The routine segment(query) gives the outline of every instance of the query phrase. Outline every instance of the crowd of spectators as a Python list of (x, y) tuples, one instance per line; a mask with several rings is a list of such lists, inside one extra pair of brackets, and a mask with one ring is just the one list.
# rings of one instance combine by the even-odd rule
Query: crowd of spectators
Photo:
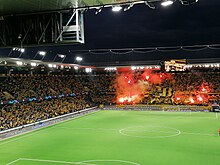
[[(220, 73), (218, 72), (204, 72), (199, 71), (195, 72), (189, 72), (171, 73), (170, 79), (166, 79), (166, 80), (159, 84), (153, 84), (151, 85), (151, 89), (147, 92), (149, 97), (145, 97), (144, 103), (151, 104), (190, 104), (189, 98), (193, 98), (194, 99), (192, 103), (203, 105), (208, 105), (214, 102), (219, 102), (220, 100)], [(201, 97), (202, 98), (200, 102), (196, 102), (197, 96)], [(164, 87), (166, 90), (166, 95), (164, 96), (162, 95)], [(178, 96), (180, 100), (176, 100), (177, 98)]]
[(62, 115), (90, 107), (91, 105), (84, 100), (70, 97), (66, 98), (54, 99), (50, 100), (37, 102), (22, 103), (4, 106), (0, 112), (0, 129), (3, 130), (32, 123), (61, 115)]
[[(0, 130), (3, 130), (23, 125), (50, 118), (80, 110), (104, 103), (108, 104), (113, 101), (114, 97), (114, 90), (112, 87), (114, 77), (107, 75), (95, 75), (87, 76), (85, 75), (77, 76), (68, 75), (70, 76), (65, 76), (29, 75), (13, 76), (0, 77), (0, 102), (2, 103), (0, 113)], [(35, 98), (35, 101), (27, 101), (28, 98)], [(13, 105), (9, 102), (13, 100), (17, 100)]]
[[(55, 75), (51, 76), (47, 75), (34, 75), (10, 76), (0, 77), (0, 102), (3, 103), (13, 100), (18, 100), (18, 103), (12, 104), (3, 104), (0, 111), (0, 130), (3, 130), (19, 126), (54, 117), (93, 106), (101, 104), (109, 105), (117, 103), (116, 97), (115, 80), (118, 73), (113, 74), (82, 75)], [(185, 96), (192, 96), (198, 93), (206, 95), (208, 101), (201, 103), (205, 105), (214, 101), (216, 102), (220, 101), (220, 72), (186, 72), (184, 73), (171, 73), (170, 78), (165, 80), (158, 84), (147, 84), (151, 87), (146, 91), (145, 96), (141, 103), (148, 104), (186, 104), (186, 102), (177, 102), (175, 99), (175, 94), (180, 93)], [(23, 100), (28, 98), (36, 98), (37, 101), (28, 102)], [(44, 99), (49, 96), (53, 96), (53, 99)], [(167, 89), (164, 96), (164, 88)], [(63, 95), (63, 97), (58, 97), (59, 95)]]

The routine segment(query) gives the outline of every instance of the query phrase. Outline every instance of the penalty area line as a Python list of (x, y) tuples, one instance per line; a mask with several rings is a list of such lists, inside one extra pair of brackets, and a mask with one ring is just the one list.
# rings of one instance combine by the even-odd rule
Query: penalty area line
[(38, 159), (24, 158), (21, 158), (17, 159), (5, 165), (10, 165), (16, 162), (21, 161), (25, 161), (40, 162), (54, 163), (65, 164), (71, 164), (86, 165), (96, 165), (94, 164), (83, 162), (72, 162), (64, 161), (52, 160)]
[(10, 165), (13, 164), (18, 161), (22, 159), (20, 158), (18, 159), (17, 159), (13, 161), (6, 164), (6, 165)]

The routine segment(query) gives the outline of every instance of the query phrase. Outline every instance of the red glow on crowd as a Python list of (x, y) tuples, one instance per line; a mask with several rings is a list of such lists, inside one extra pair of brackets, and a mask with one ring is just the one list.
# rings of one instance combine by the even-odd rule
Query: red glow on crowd
[(212, 85), (206, 83), (202, 83), (199, 89), (202, 93), (209, 93), (211, 91)]
[(186, 92), (183, 88), (183, 91), (172, 91), (172, 87), (163, 87), (163, 83), (167, 81), (168, 83), (175, 84), (176, 80), (172, 78), (172, 74), (168, 73), (155, 73), (150, 70), (146, 70), (142, 72), (136, 72), (132, 71), (128, 72), (123, 72), (116, 76), (115, 86), (116, 92), (116, 102), (120, 104), (131, 104), (142, 103), (146, 97), (151, 97), (151, 96), (155, 94), (151, 92), (150, 96), (149, 95), (151, 89), (158, 89), (158, 91), (153, 90), (158, 94), (159, 88), (160, 90), (160, 95), (157, 97), (161, 97), (162, 99), (168, 95), (170, 95), (171, 102), (174, 104), (180, 104), (184, 105), (188, 104), (193, 105), (207, 105), (209, 101), (210, 96), (209, 94), (212, 90), (212, 86), (210, 83), (204, 82), (201, 84), (197, 84), (195, 87), (189, 86)]
[(192, 104), (196, 102), (194, 100), (191, 96), (189, 99), (190, 103), (192, 103)]
[(153, 73), (149, 70), (147, 70), (142, 73), (138, 72), (139, 73), (133, 72), (124, 72), (117, 76), (116, 79), (115, 85), (117, 98), (117, 102), (121, 104), (133, 104), (141, 102), (144, 99), (146, 91), (147, 91), (150, 89), (150, 85), (155, 84), (160, 84), (166, 79), (166, 75), (161, 73)]
[(201, 102), (203, 101), (203, 98), (199, 95), (197, 95), (197, 100)]

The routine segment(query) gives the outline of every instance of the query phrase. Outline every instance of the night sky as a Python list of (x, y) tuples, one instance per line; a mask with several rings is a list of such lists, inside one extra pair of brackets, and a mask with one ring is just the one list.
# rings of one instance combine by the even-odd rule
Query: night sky
[(103, 9), (103, 11), (97, 15), (94, 14), (94, 10), (88, 11), (85, 16), (86, 47), (93, 49), (94, 48), (113, 48), (136, 47), (165, 46), (186, 45), (209, 44), (220, 43), (220, 0), (199, 0), (199, 2), (193, 5), (187, 6), (180, 5), (180, 2), (175, 2), (172, 6), (166, 7), (159, 6), (157, 10), (153, 10), (144, 5), (136, 5), (128, 11), (126, 12), (113, 13), (110, 8)]

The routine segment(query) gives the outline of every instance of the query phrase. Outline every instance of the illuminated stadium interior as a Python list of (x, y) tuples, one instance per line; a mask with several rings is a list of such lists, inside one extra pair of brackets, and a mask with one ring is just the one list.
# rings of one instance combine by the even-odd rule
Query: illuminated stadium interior
[[(85, 13), (91, 11), (96, 15), (114, 14), (118, 12), (138, 12), (134, 6), (143, 5), (151, 12), (166, 13), (170, 5), (176, 5), (193, 12), (192, 5), (199, 5), (202, 0), (72, 0), (0, 0), (0, 141), (0, 165), (56, 165), (69, 164), (94, 165), (218, 165), (220, 161), (219, 153), (220, 149), (220, 105), (220, 45), (215, 34), (216, 43), (206, 44), (200, 43), (196, 44), (186, 43), (174, 45), (154, 46), (149, 45), (143, 46), (137, 42), (131, 48), (129, 41), (128, 47), (115, 47), (113, 42), (117, 42), (114, 35), (111, 41), (113, 32), (103, 36), (111, 43), (108, 47), (99, 48), (98, 44), (103, 44), (96, 38), (87, 38), (88, 33), (92, 32), (83, 23), (89, 20)], [(146, 33), (142, 28), (128, 32), (133, 34)], [(196, 26), (198, 25), (186, 17), (184, 21)], [(210, 25), (215, 22), (213, 29), (219, 28), (218, 22), (210, 21)], [(123, 39), (126, 28), (122, 30), (118, 28)], [(158, 37), (151, 44), (165, 36)], [(171, 24), (170, 31), (175, 31)], [(199, 31), (192, 31), (202, 36)], [(95, 33), (102, 30), (101, 26)], [(91, 40), (95, 43), (86, 42)], [(105, 11), (104, 7), (110, 9)]]

